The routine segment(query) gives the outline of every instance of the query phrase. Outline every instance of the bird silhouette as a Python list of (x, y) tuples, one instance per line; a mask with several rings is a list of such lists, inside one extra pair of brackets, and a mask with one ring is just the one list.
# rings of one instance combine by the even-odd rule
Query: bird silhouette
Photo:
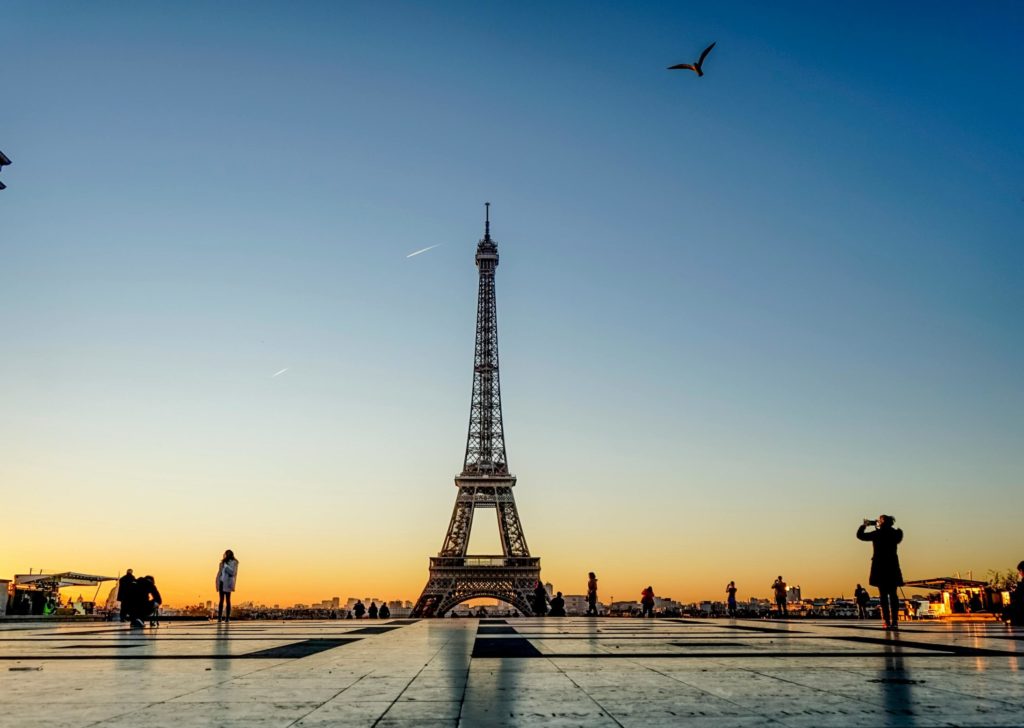
[(701, 78), (704, 74), (702, 68), (703, 62), (709, 53), (716, 44), (716, 42), (712, 42), (701, 54), (698, 61), (694, 64), (679, 64), (669, 67), (668, 70), (690, 70), (695, 72)]

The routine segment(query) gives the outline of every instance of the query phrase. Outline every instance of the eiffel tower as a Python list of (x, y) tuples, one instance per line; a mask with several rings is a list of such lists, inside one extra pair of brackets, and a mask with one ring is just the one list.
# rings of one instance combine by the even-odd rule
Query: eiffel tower
[[(499, 258), (496, 244), (489, 231), (489, 202), (486, 206), (484, 238), (479, 241), (475, 258), (479, 273), (479, 285), (473, 383), (468, 433), (463, 470), (454, 480), (458, 490), (450, 524), (441, 551), (430, 562), (428, 581), (412, 612), (413, 617), (442, 616), (459, 603), (473, 598), (490, 597), (507, 602), (526, 615), (531, 614), (530, 597), (540, 577), (540, 558), (530, 556), (513, 494), (516, 478), (509, 473), (505, 448), (500, 394), (495, 287), (495, 273)], [(477, 509), (495, 509), (503, 553), (499, 555), (466, 555), (474, 516)]]

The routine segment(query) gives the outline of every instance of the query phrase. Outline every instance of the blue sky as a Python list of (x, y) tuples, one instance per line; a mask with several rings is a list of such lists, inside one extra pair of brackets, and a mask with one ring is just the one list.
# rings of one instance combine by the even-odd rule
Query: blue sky
[[(6, 501), (35, 513), (56, 492), (89, 523), (132, 516), (125, 490), (159, 488), (169, 511), (155, 520), (164, 539), (192, 529), (198, 552), (241, 542), (309, 518), (317, 549), (349, 551), (383, 538), (394, 543), (385, 566), (418, 584), (447, 524), (468, 414), (476, 278), (471, 259), (488, 199), (501, 256), (498, 297), (507, 441), (528, 539), (556, 577), (569, 581), (599, 562), (626, 588), (640, 567), (620, 553), (639, 533), (654, 531), (679, 560), (707, 541), (739, 540), (708, 573), (655, 572), (680, 594), (739, 565), (740, 555), (767, 543), (825, 591), (860, 574), (866, 555), (842, 528), (886, 510), (917, 533), (921, 572), (1004, 567), (1022, 558), (1004, 543), (1022, 508), (1024, 274), (1023, 9), (1019, 4), (757, 4), (467, 3), (247, 3), (9, 3), (0, 12), (5, 38), (0, 147), (12, 160), (0, 198), (0, 322), (7, 352), (0, 363), (0, 483)], [(64, 563), (68, 543), (37, 544), (28, 528), (1, 570), (22, 570), (38, 557)], [(811, 556), (778, 528), (795, 517), (809, 538), (834, 550)], [(693, 59), (714, 39), (703, 78), (664, 67)], [(217, 518), (234, 503), (245, 503), (244, 527)], [(782, 566), (744, 564), (752, 579)], [(111, 548), (99, 545), (89, 557), (105, 565)], [(340, 583), (374, 577), (340, 570)]]

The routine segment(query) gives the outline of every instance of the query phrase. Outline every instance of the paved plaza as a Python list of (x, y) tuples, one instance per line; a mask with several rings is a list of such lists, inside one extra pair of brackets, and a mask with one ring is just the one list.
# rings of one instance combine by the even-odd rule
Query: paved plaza
[(226, 626), (200, 622), (176, 622), (136, 632), (114, 623), (0, 623), (0, 725), (20, 728), (249, 726), (256, 727), (518, 725), (638, 726), (667, 725), (761, 726), (1024, 726), (1024, 630), (1011, 630), (998, 623), (911, 623), (894, 636), (872, 623), (756, 620), (550, 618), (351, 621), (239, 622)]

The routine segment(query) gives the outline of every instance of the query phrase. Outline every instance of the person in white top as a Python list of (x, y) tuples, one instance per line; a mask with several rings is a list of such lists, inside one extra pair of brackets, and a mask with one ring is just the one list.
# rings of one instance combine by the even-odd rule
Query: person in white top
[(231, 593), (235, 591), (238, 567), (238, 561), (235, 557), (232, 550), (228, 549), (225, 552), (219, 565), (216, 580), (216, 588), (219, 594), (218, 615), (218, 622), (222, 621), (229, 622), (231, 614)]

